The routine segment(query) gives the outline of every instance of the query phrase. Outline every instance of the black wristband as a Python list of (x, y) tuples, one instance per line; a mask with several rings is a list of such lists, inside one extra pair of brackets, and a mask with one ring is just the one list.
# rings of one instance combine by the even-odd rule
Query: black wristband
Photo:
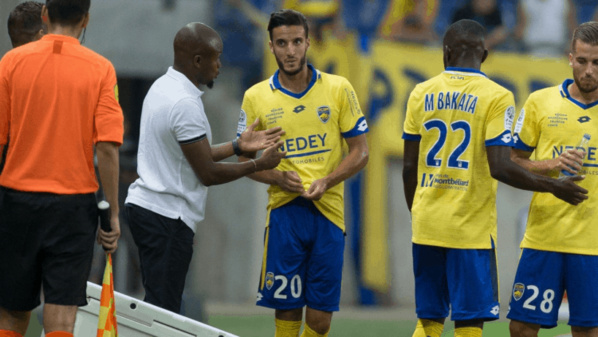
[(232, 141), (232, 145), (233, 149), (235, 155), (239, 156), (243, 153), (242, 152), (238, 144), (238, 138), (236, 138)]

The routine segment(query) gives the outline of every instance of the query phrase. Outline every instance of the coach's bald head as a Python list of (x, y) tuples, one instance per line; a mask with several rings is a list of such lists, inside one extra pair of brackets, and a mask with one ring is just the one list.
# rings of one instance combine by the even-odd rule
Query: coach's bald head
[(214, 80), (217, 76), (221, 65), (219, 58), (223, 48), (223, 43), (218, 33), (210, 27), (202, 23), (195, 22), (188, 24), (179, 30), (176, 35), (173, 43), (174, 51), (174, 69), (184, 74), (197, 86), (204, 84), (211, 88)]
[(445, 33), (443, 41), (444, 67), (456, 67), (471, 68), (479, 70), (481, 66), (488, 54), (485, 44), (485, 28), (477, 22), (472, 20), (464, 19), (456, 22), (451, 25)]

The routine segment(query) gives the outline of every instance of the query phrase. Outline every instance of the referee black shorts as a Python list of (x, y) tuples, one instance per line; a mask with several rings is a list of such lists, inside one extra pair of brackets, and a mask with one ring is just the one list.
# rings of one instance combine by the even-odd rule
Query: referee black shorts
[(42, 284), (45, 303), (64, 305), (86, 305), (86, 284), (90, 271), (98, 219), (97, 203), (94, 194), (61, 195), (48, 193), (23, 192), (0, 187), (0, 306), (5, 309), (19, 311), (29, 311), (40, 305), (40, 293)]

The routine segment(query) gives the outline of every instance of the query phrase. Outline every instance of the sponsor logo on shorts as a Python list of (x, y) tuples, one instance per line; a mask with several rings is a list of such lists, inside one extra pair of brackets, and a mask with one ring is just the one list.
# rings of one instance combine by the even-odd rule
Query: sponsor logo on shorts
[(271, 289), (274, 284), (274, 274), (271, 272), (267, 272), (266, 277), (266, 287), (269, 291)]
[(524, 284), (520, 283), (516, 283), (514, 286), (513, 291), (513, 297), (516, 301), (520, 300), (523, 296), (525, 289), (525, 288)]
[(497, 316), (499, 315), (499, 311), (500, 311), (498, 304), (497, 306), (494, 306), (490, 311), (491, 314)]

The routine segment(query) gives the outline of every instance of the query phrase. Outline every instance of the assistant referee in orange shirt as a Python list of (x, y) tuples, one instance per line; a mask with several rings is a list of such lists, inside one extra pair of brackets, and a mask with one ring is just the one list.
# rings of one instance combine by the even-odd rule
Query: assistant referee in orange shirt
[(86, 304), (86, 283), (90, 269), (98, 220), (97, 207), (94, 193), (99, 190), (93, 160), (95, 146), (100, 177), (107, 201), (112, 205), (111, 232), (107, 233), (99, 229), (98, 240), (109, 253), (115, 251), (120, 233), (117, 196), (118, 174), (118, 149), (123, 139), (123, 114), (117, 100), (117, 86), (115, 70), (108, 60), (80, 44), (78, 39), (89, 22), (90, 0), (47, 0), (41, 14), (48, 23), (48, 33), (42, 39), (9, 51), (0, 62), (0, 150), (10, 140), (4, 170), (0, 175), (0, 336), (21, 336), (25, 334), (32, 309), (40, 305), (40, 289), (43, 284), (45, 306), (43, 324), (47, 337), (72, 336), (78, 306)]

